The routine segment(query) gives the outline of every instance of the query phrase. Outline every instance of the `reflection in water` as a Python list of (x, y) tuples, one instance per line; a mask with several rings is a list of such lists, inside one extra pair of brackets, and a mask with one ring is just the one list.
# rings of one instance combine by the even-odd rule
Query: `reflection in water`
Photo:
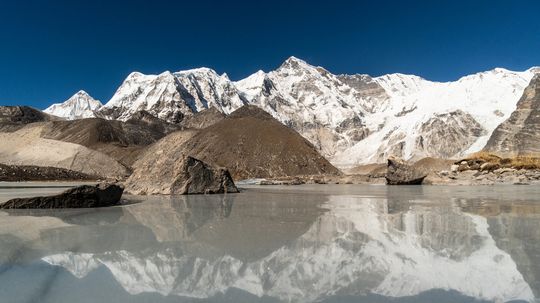
[[(537, 189), (504, 188), (504, 193), (516, 191), (513, 199), (492, 188), (449, 189), (444, 187), (410, 188), (320, 186), (270, 189), (251, 189), (239, 195), (154, 198), (123, 207), (85, 211), (50, 212), (45, 211), (0, 213), (1, 282), (13, 279), (14, 272), (27, 279), (26, 271), (37, 268), (45, 272), (66, 270), (72, 278), (56, 277), (58, 287), (83, 284), (86, 288), (101, 287), (99, 282), (112, 278), (120, 287), (114, 291), (115, 301), (154, 302), (194, 298), (217, 301), (311, 302), (316, 301), (385, 301), (402, 298), (406, 302), (425, 301), (471, 302), (475, 300), (502, 302), (513, 300), (533, 301), (540, 291), (540, 222)], [(63, 301), (50, 288), (37, 292), (55, 302)], [(15, 291), (8, 292), (4, 296), (15, 296)], [(123, 291), (125, 299), (119, 297)]]

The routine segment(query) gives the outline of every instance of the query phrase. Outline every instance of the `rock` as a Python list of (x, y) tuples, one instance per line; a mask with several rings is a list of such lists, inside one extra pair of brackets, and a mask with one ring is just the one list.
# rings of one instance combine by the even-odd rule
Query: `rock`
[(451, 169), (451, 172), (458, 172), (459, 166), (460, 165), (455, 164), (453, 165), (452, 165), (450, 169)]
[(301, 185), (306, 183), (301, 179), (299, 178), (294, 178), (292, 179), (286, 183), (284, 184), (289, 185)]
[(443, 170), (444, 171), (440, 171), (439, 174), (440, 176), (444, 176), (445, 177), (449, 175), (450, 173), (449, 171)]
[(464, 160), (465, 164), (460, 164), (458, 167), (458, 172), (462, 172), (470, 169), (469, 165), (468, 165)]
[(487, 162), (480, 165), (479, 169), (482, 171), (492, 171), (496, 170), (500, 168), (500, 165), (496, 163), (493, 163)]
[(413, 167), (407, 164), (403, 160), (396, 158), (389, 158), (387, 164), (387, 172), (385, 177), (388, 185), (418, 185), (422, 183), (427, 174), (420, 172)]
[(498, 168), (500, 169), (496, 169), (492, 171), (497, 174), (514, 173), (516, 172), (516, 170), (512, 168)]
[(179, 160), (171, 169), (172, 174), (151, 177), (152, 182), (138, 179), (133, 176), (129, 178), (126, 184), (129, 192), (137, 194), (205, 194), (234, 193), (239, 192), (228, 170), (224, 168), (213, 167), (201, 161), (190, 156), (186, 156)]
[(88, 208), (112, 206), (120, 204), (120, 199), (124, 190), (122, 186), (115, 184), (105, 183), (94, 185), (83, 185), (68, 190), (60, 194), (52, 196), (46, 196), (27, 198), (19, 198), (10, 200), (0, 205), (1, 209), (40, 209), (63, 208)]
[(519, 101), (517, 102), (515, 111), (511, 114), (509, 118), (498, 126), (493, 132), (485, 147), (485, 151), (500, 153), (507, 155), (534, 154), (540, 152), (540, 74), (536, 74), (525, 89)]
[(468, 169), (473, 170), (479, 170), (481, 167), (481, 165), (477, 163), (474, 163), (468, 167), (470, 168)]
[(258, 185), (280, 185), (275, 182), (271, 180), (261, 180)]
[(514, 185), (528, 185), (530, 184), (528, 178), (524, 176), (519, 176), (517, 182), (514, 182)]
[(295, 178), (289, 178), (273, 180), (262, 180), (257, 184), (260, 185), (300, 185), (305, 184), (305, 181), (298, 177), (293, 177)]

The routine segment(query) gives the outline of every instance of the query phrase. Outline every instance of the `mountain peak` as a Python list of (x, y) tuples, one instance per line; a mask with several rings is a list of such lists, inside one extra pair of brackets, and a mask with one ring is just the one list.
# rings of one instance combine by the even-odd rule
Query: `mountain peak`
[(285, 62), (301, 62), (306, 63), (305, 61), (294, 56), (289, 56), (291, 57), (287, 58)]
[(540, 66), (534, 66), (530, 68), (526, 71), (529, 72), (537, 74), (540, 73)]
[(131, 79), (138, 78), (144, 76), (146, 76), (140, 72), (136, 71), (133, 71), (135, 72), (131, 72), (127, 77), (126, 80)]
[(305, 61), (296, 57), (292, 56), (291, 56), (283, 62), (279, 69), (288, 68), (292, 68), (296, 69), (300, 68), (313, 67)]
[(80, 90), (65, 101), (61, 103), (56, 103), (44, 110), (44, 112), (52, 115), (65, 118), (70, 120), (94, 117), (94, 112), (103, 106), (103, 105), (100, 101), (93, 98), (84, 90)]
[(179, 71), (174, 73), (174, 75), (178, 76), (181, 75), (189, 75), (193, 74), (208, 75), (216, 76), (217, 77), (218, 75), (216, 71), (210, 68), (204, 67), (199, 67), (201, 68), (196, 68), (185, 70)]
[(76, 97), (88, 97), (92, 98), (87, 92), (83, 90), (79, 90), (78, 92), (74, 94), (71, 98)]

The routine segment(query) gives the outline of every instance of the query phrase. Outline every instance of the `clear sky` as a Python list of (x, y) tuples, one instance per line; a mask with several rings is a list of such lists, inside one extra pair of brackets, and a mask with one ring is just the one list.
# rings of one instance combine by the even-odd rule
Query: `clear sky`
[(340, 1), (264, 1), (207, 1), (203, 0), (177, 1), (144, 0), (118, 1), (31, 1), (0, 1), (0, 105), (24, 104), (44, 108), (51, 103), (63, 101), (82, 88), (105, 104), (129, 72), (157, 73), (167, 70), (173, 71), (204, 66), (226, 73), (235, 81), (261, 69), (266, 71), (274, 69), (291, 54), (312, 64), (322, 66), (334, 73), (366, 73), (374, 76), (395, 72), (416, 74), (428, 79), (441, 81), (454, 80), (464, 75), (499, 67), (520, 71), (540, 64), (540, 1), (484, 1), (480, 0), (426, 1)]

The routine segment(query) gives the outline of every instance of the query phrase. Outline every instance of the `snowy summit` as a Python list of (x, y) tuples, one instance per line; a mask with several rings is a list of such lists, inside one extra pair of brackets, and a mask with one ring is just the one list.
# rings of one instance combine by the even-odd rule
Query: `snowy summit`
[(64, 118), (70, 120), (94, 117), (95, 116), (94, 112), (101, 108), (103, 105), (101, 102), (91, 97), (89, 94), (82, 90), (81, 90), (62, 103), (56, 103), (44, 110), (44, 112), (52, 115)]

